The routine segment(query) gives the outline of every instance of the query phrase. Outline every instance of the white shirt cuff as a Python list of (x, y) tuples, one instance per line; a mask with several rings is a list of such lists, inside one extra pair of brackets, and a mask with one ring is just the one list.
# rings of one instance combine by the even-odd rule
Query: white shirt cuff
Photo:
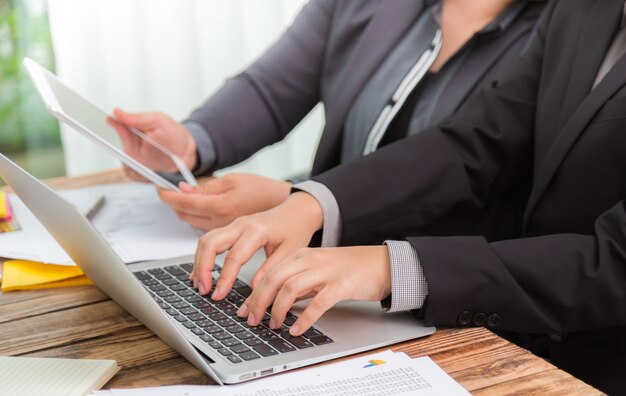
[(428, 294), (428, 287), (419, 258), (418, 254), (410, 243), (406, 241), (384, 241), (388, 248), (390, 260), (392, 282), (391, 305), (386, 312), (395, 312), (421, 309)]
[(341, 236), (341, 216), (338, 204), (333, 194), (324, 184), (309, 180), (304, 182), (296, 184), (293, 188), (306, 192), (313, 196), (321, 206), (323, 214), (323, 223), (321, 247), (334, 247), (338, 246)]

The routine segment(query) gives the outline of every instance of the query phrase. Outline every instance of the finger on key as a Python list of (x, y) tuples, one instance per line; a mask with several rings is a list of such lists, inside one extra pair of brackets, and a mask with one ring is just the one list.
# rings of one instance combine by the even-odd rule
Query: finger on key
[(212, 231), (204, 235), (199, 241), (194, 262), (194, 286), (198, 286), (201, 295), (205, 295), (211, 290), (212, 280), (211, 274), (214, 268), (216, 256), (221, 253), (229, 249), (239, 237), (240, 233), (239, 227), (228, 226), (224, 228)]
[(254, 254), (267, 243), (267, 239), (263, 232), (254, 227), (248, 227), (233, 244), (224, 261), (218, 282), (214, 291), (211, 297), (214, 301), (222, 299), (228, 294), (231, 289), (233, 284), (237, 277), (242, 266), (251, 259)]

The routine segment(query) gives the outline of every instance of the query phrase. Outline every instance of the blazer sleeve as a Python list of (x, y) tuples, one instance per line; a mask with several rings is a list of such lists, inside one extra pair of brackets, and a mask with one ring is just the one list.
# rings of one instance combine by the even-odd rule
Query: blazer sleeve
[(458, 207), (483, 207), (516, 184), (523, 183), (530, 185), (531, 177), (535, 111), (542, 65), (544, 42), (548, 23), (556, 2), (552, 2), (548, 7), (520, 58), (517, 67), (506, 76), (474, 94), (453, 118), (449, 118), (440, 125), (382, 148), (371, 154), (335, 168), (312, 178), (328, 187), (335, 196), (341, 212), (343, 245), (375, 241), (382, 239), (406, 236), (408, 231), (418, 229)]
[(463, 314), (483, 318), (496, 317), (496, 321), (488, 325), (506, 330), (530, 333), (549, 333), (572, 332), (626, 325), (626, 227), (626, 211), (623, 200), (599, 217), (595, 223), (595, 235), (558, 234), (488, 243), (483, 237), (424, 237), (408, 239), (418, 253), (429, 288), (429, 294), (424, 313), (426, 323), (440, 325), (472, 324), (459, 322)]
[(281, 140), (320, 100), (320, 81), (326, 45), (336, 1), (330, 0), (313, 0), (305, 5), (292, 24), (273, 45), (251, 65), (238, 75), (226, 81), (223, 86), (202, 105), (192, 112), (188, 120), (199, 124), (206, 130), (215, 146), (216, 157), (215, 170), (243, 161), (260, 149)]

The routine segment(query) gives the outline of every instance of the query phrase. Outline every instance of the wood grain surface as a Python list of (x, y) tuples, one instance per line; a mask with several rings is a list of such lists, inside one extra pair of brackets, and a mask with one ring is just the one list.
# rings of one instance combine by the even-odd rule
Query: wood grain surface
[[(188, 362), (94, 286), (82, 286), (69, 288), (29, 291), (16, 291), (0, 295), (0, 355), (77, 358), (115, 359), (121, 367), (120, 371), (105, 387), (134, 387), (185, 384), (212, 384), (211, 380)], [(461, 329), (440, 329), (431, 336), (395, 345), (390, 349), (406, 352), (410, 357), (429, 356), (467, 390), (477, 395), (598, 395), (602, 393), (521, 348), (514, 345), (483, 328), (465, 328)], [(52, 179), (46, 183), (54, 188), (65, 189), (125, 181), (122, 171), (110, 171), (81, 177)]]

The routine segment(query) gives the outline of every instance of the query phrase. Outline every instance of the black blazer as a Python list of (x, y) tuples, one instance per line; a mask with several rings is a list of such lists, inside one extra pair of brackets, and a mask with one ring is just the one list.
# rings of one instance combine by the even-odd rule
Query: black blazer
[[(226, 81), (223, 87), (191, 114), (189, 119), (202, 125), (214, 142), (217, 155), (216, 169), (239, 163), (266, 146), (280, 141), (321, 101), (324, 105), (326, 123), (315, 157), (311, 174), (316, 174), (340, 164), (342, 134), (347, 115), (355, 99), (369, 78), (424, 10), (425, 0), (311, 0), (302, 10), (288, 29), (263, 55), (239, 75)], [(510, 67), (525, 45), (545, 3), (517, 0), (528, 5), (506, 29), (482, 37), (475, 44), (447, 88), (447, 96), (456, 99), (440, 104), (438, 114), (449, 115), (456, 111), (472, 92), (503, 74)]]
[(369, 156), (313, 178), (331, 188), (341, 208), (344, 244), (383, 238), (426, 228), (460, 205), (482, 209), (511, 198), (511, 191), (517, 190), (516, 204), (503, 207), (507, 211), (493, 217), (512, 219), (511, 229), (519, 228), (514, 238), (490, 243), (482, 236), (436, 237), (408, 237), (419, 255), (431, 292), (423, 312), (427, 324), (451, 326), (487, 325), (491, 328), (553, 335), (548, 340), (552, 361), (606, 391), (626, 394), (626, 165), (626, 56), (621, 59), (595, 90), (592, 85), (600, 65), (621, 21), (624, 0), (561, 0), (550, 4), (528, 48), (519, 59), (515, 70), (468, 101), (459, 114), (438, 127), (386, 147)]

